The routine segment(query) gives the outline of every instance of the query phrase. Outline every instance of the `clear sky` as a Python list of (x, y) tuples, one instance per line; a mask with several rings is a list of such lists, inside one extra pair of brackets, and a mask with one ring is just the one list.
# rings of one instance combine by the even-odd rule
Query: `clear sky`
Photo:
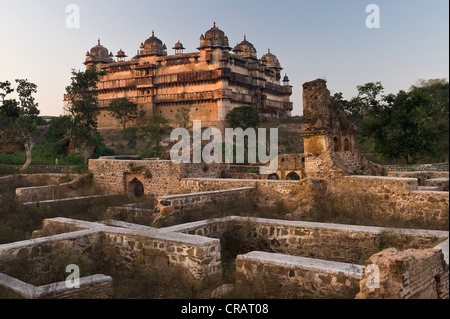
[[(66, 87), (70, 82), (71, 69), (84, 69), (85, 54), (100, 38), (103, 45), (115, 53), (122, 48), (128, 56), (134, 56), (141, 42), (151, 36), (151, 31), (167, 45), (169, 54), (173, 54), (172, 47), (179, 39), (190, 53), (197, 50), (201, 34), (211, 28), (214, 21), (228, 35), (231, 47), (242, 41), (245, 33), (248, 41), (254, 44), (260, 58), (270, 48), (280, 61), (293, 86), (294, 115), (302, 114), (302, 84), (320, 77), (328, 80), (328, 87), (332, 93), (343, 92), (346, 99), (356, 95), (356, 86), (374, 81), (381, 81), (389, 94), (402, 89), (406, 90), (419, 79), (449, 78), (449, 1), (445, 0), (257, 0), (144, 0), (0, 0), (0, 81), (25, 78), (38, 85), (37, 99), (42, 115), (62, 115), (62, 98)], [(373, 3), (380, 7), (380, 29), (370, 29), (366, 28), (366, 6)], [(80, 28), (69, 29), (66, 25), (66, 6), (74, 3), (80, 7)]]

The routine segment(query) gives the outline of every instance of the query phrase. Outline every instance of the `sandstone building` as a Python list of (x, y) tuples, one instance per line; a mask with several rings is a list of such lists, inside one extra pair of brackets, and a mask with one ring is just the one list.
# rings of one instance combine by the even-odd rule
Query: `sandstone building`
[(250, 105), (256, 108), (262, 117), (275, 118), (290, 116), (293, 106), (290, 100), (292, 88), (286, 75), (281, 82), (282, 67), (276, 56), (269, 51), (258, 60), (256, 49), (244, 36), (244, 40), (233, 48), (230, 47), (228, 37), (214, 23), (213, 27), (200, 37), (200, 45), (197, 52), (185, 53), (183, 44), (178, 41), (173, 48), (175, 54), (169, 55), (167, 46), (152, 33), (152, 36), (143, 42), (133, 58), (129, 59), (122, 49), (115, 56), (99, 42), (86, 55), (85, 65), (87, 69), (96, 68), (107, 72), (98, 85), (99, 100), (102, 111), (99, 120), (99, 129), (119, 127), (117, 121), (109, 115), (107, 110), (111, 101), (125, 96), (139, 105), (141, 119), (153, 115), (160, 115), (174, 121), (178, 111), (184, 108), (189, 108), (191, 120), (200, 120), (210, 126), (218, 126), (232, 108), (244, 105)]

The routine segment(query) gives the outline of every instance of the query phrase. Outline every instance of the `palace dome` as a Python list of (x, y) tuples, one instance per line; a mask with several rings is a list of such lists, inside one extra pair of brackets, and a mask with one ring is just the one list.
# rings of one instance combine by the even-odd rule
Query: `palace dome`
[(229, 46), (229, 42), (228, 38), (222, 30), (221, 30), (217, 27), (215, 21), (214, 24), (212, 28), (205, 33), (205, 35), (201, 35), (200, 41), (201, 40), (200, 48), (209, 47), (220, 47), (228, 49), (232, 49)]
[(167, 48), (165, 44), (158, 38), (154, 36), (154, 31), (152, 31), (152, 36), (146, 40), (145, 41), (141, 47), (142, 51), (141, 54), (162, 56), (167, 55), (167, 51), (166, 53)]
[(234, 47), (233, 51), (237, 56), (245, 58), (250, 58), (257, 59), (257, 52), (253, 44), (247, 41), (246, 36), (244, 36), (244, 40), (240, 43)]
[(86, 62), (100, 62), (105, 63), (114, 62), (112, 58), (112, 52), (111, 52), (100, 43), (100, 38), (97, 45), (92, 48), (91, 49), (91, 50), (87, 52), (86, 57)]
[(276, 56), (270, 52), (270, 48), (267, 53), (261, 58), (261, 62), (270, 68), (281, 70), (282, 68), (280, 63)]

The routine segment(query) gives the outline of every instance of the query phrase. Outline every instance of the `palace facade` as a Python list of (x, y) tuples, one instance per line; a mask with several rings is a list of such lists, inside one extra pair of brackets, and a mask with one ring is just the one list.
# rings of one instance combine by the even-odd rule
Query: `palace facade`
[(101, 110), (99, 121), (99, 129), (119, 128), (119, 123), (106, 112), (110, 103), (114, 99), (125, 97), (137, 103), (141, 120), (152, 115), (161, 115), (173, 122), (178, 112), (184, 108), (189, 108), (190, 120), (201, 120), (206, 125), (220, 127), (227, 113), (233, 108), (244, 105), (254, 106), (261, 116), (274, 119), (289, 116), (294, 106), (290, 99), (292, 88), (286, 75), (281, 82), (282, 67), (276, 56), (269, 51), (259, 59), (256, 49), (244, 36), (244, 40), (233, 48), (230, 47), (228, 37), (214, 23), (213, 27), (200, 37), (200, 45), (197, 52), (185, 53), (183, 44), (179, 42), (173, 46), (174, 54), (168, 55), (166, 45), (153, 34), (141, 44), (137, 54), (130, 60), (122, 49), (115, 55), (99, 43), (86, 53), (85, 65), (87, 69), (96, 68), (107, 72), (98, 85), (98, 94)]

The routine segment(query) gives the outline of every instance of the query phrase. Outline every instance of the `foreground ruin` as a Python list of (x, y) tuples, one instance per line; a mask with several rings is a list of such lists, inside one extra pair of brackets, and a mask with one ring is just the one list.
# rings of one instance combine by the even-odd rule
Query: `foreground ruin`
[[(280, 155), (278, 169), (273, 175), (259, 175), (253, 172), (254, 168), (224, 164), (178, 164), (174, 162), (133, 157), (105, 157), (89, 162), (90, 176), (70, 176), (70, 182), (57, 176), (47, 179), (55, 184), (39, 186), (38, 176), (4, 177), (0, 179), (15, 189), (16, 199), (26, 207), (58, 212), (60, 217), (44, 220), (42, 229), (33, 232), (33, 239), (0, 246), (0, 296), (21, 298), (117, 298), (115, 284), (121, 271), (139, 274), (149, 270), (153, 277), (167, 279), (166, 283), (183, 282), (182, 289), (192, 291), (190, 297), (212, 298), (223, 297), (258, 298), (431, 298), (448, 299), (448, 226), (449, 222), (448, 163), (418, 167), (417, 171), (407, 172), (405, 168), (377, 165), (366, 160), (357, 150), (351, 126), (332, 100), (324, 80), (317, 80), (304, 84), (305, 127), (302, 132), (305, 153)], [(108, 212), (114, 219), (98, 222), (90, 222), (65, 218), (67, 207), (84, 207), (123, 197), (149, 199), (136, 203), (109, 207)], [(78, 256), (76, 260), (91, 270), (81, 280), (81, 289), (69, 289), (61, 279), (61, 262), (73, 260), (66, 256)], [(251, 218), (235, 216), (234, 209), (227, 210), (228, 205), (241, 202), (249, 204), (256, 210), (283, 208), (283, 220), (276, 218)], [(306, 222), (327, 211), (330, 216), (348, 216), (372, 223), (383, 220), (390, 228), (325, 222)], [(62, 198), (86, 183), (91, 183), (101, 194), (82, 194), (76, 197)], [(150, 224), (164, 222), (159, 228), (121, 221), (120, 216), (135, 221), (146, 217)], [(226, 217), (212, 219), (206, 213), (213, 207), (222, 207)], [(194, 211), (201, 212), (201, 220), (188, 223), (180, 221)], [(23, 264), (31, 265), (27, 271), (19, 272)], [(20, 187), (22, 181), (28, 181), (32, 187)]]

